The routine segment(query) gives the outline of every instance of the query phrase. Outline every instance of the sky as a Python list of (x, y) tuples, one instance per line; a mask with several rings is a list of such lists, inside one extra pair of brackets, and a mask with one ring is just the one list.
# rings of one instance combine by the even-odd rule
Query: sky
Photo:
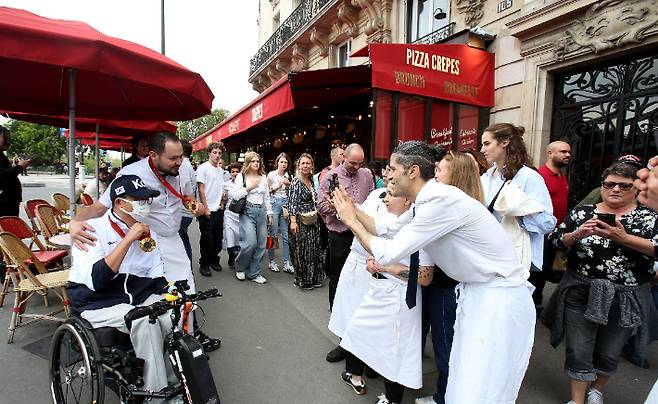
[[(258, 51), (257, 34), (258, 0), (165, 0), (165, 55), (189, 69), (200, 73), (207, 83), (215, 96), (213, 107), (226, 109), (233, 113), (242, 107), (257, 95), (248, 82), (249, 60)], [(161, 0), (0, 0), (0, 6), (24, 9), (39, 15), (51, 18), (82, 21), (108, 35), (131, 41), (160, 52), (161, 44)]]

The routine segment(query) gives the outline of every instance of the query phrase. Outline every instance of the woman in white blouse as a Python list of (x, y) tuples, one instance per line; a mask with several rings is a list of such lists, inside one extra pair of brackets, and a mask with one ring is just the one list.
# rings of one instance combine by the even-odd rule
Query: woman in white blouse
[(260, 157), (256, 152), (250, 151), (245, 154), (242, 170), (235, 180), (236, 187), (233, 193), (233, 199), (239, 199), (246, 195), (245, 211), (240, 216), (240, 227), (241, 231), (240, 250), (235, 262), (236, 276), (238, 280), (248, 279), (262, 285), (267, 281), (261, 274), (261, 263), (266, 249), (267, 229), (272, 223), (272, 211), (267, 180)]

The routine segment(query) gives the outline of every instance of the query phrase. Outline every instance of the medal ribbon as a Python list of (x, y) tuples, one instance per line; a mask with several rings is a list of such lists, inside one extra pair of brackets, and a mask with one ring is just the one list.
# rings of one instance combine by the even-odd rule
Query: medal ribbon
[[(111, 220), (109, 216), (108, 215), (108, 219), (111, 225), (111, 226), (115, 231), (118, 234), (123, 238), (125, 238), (126, 234), (125, 233), (115, 222)], [(147, 238), (150, 238), (150, 231), (148, 234), (141, 238), (139, 239), (142, 240), (143, 240)]]
[(166, 188), (169, 191), (176, 197), (180, 199), (182, 202), (186, 202), (187, 198), (183, 196), (180, 192), (176, 191), (170, 183), (164, 179), (162, 175), (157, 169), (150, 158), (146, 157), (148, 158), (148, 163), (151, 169), (158, 179)]

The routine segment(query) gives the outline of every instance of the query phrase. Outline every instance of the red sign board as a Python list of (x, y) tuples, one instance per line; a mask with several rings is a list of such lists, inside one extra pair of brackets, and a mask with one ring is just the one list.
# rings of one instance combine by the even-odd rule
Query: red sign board
[(372, 43), (370, 47), (370, 59), (372, 66), (372, 87), (410, 94), (414, 94), (489, 108), (494, 105), (494, 54), (464, 45), (443, 45), (386, 44)]

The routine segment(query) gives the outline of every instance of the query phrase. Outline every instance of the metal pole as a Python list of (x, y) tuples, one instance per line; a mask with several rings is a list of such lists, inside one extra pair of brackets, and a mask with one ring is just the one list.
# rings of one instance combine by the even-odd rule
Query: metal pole
[(95, 139), (95, 165), (96, 187), (96, 198), (98, 199), (100, 198), (99, 185), (99, 125), (97, 122), (96, 126)]
[(161, 0), (161, 54), (165, 56), (165, 0)]
[(76, 191), (75, 184), (76, 169), (75, 164), (75, 104), (76, 106), (75, 89), (76, 71), (73, 69), (68, 69), (69, 77), (69, 143), (68, 147), (69, 167), (70, 204), (70, 210), (69, 214), (72, 219), (74, 217), (76, 204), (75, 203), (75, 195)]
[(124, 151), (125, 153), (123, 138), (121, 141), (121, 147), (120, 149), (121, 153), (121, 157), (122, 163), (125, 159)]

